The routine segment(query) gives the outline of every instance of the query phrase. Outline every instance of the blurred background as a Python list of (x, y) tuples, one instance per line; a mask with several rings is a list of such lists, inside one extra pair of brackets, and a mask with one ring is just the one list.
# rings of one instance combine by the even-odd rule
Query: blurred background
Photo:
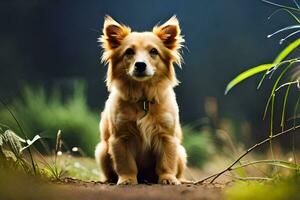
[[(267, 39), (267, 35), (283, 27), (293, 24), (293, 20), (284, 13), (278, 13), (268, 21), (268, 17), (276, 8), (257, 0), (233, 0), (221, 1), (213, 0), (191, 1), (167, 0), (163, 1), (155, 0), (149, 1), (129, 0), (125, 1), (97, 0), (84, 1), (71, 0), (0, 0), (0, 96), (16, 115), (25, 131), (30, 135), (40, 134), (49, 140), (50, 145), (58, 129), (62, 129), (62, 137), (68, 147), (79, 146), (86, 154), (91, 156), (98, 139), (98, 130), (99, 114), (108, 95), (104, 84), (106, 68), (100, 61), (102, 51), (96, 39), (102, 34), (103, 19), (106, 14), (138, 31), (150, 30), (159, 22), (164, 22), (174, 14), (178, 17), (186, 42), (183, 51), (184, 62), (182, 69), (176, 68), (178, 79), (182, 82), (176, 89), (181, 118), (186, 133), (185, 142), (192, 164), (200, 166), (206, 158), (227, 143), (229, 156), (241, 146), (248, 146), (268, 135), (269, 127), (268, 119), (261, 121), (271, 85), (270, 81), (266, 81), (261, 90), (255, 90), (261, 77), (257, 76), (244, 82), (225, 96), (224, 91), (227, 83), (239, 73), (253, 66), (271, 62), (287, 43), (279, 44), (280, 36)], [(14, 129), (18, 129), (16, 124), (5, 107), (0, 105), (0, 122)], [(292, 5), (293, 1), (286, 1), (286, 5)], [(214, 144), (209, 147), (209, 142)]]

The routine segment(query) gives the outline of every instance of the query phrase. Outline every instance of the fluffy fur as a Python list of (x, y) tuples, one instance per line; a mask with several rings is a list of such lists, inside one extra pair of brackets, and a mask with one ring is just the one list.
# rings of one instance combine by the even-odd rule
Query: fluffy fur
[[(186, 164), (186, 155), (185, 150), (181, 144), (182, 132), (179, 120), (179, 111), (173, 87), (178, 84), (173, 63), (177, 63), (180, 67), (181, 57), (179, 51), (184, 40), (180, 34), (178, 19), (174, 16), (165, 23), (159, 26), (155, 26), (151, 32), (132, 32), (130, 28), (117, 22), (110, 17), (106, 15), (102, 35), (99, 39), (104, 50), (102, 60), (108, 64), (106, 84), (110, 93), (101, 116), (100, 126), (101, 142), (97, 145), (95, 155), (103, 173), (102, 181), (114, 182), (121, 184), (136, 184), (140, 182), (150, 182), (166, 184), (180, 184)], [(143, 76), (135, 75), (136, 62), (142, 62), (147, 65)], [(149, 110), (146, 114), (142, 107), (145, 100), (153, 102), (148, 104)]]

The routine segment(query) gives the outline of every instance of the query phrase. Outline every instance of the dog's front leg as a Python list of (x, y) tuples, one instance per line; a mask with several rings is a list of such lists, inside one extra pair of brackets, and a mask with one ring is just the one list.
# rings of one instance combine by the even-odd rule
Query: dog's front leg
[(112, 138), (110, 139), (111, 151), (112, 157), (114, 165), (114, 168), (118, 176), (118, 180), (117, 184), (126, 184), (124, 185), (131, 184), (137, 184), (137, 169), (136, 162), (133, 155), (128, 146), (128, 144), (125, 139), (119, 138)]
[(159, 183), (164, 184), (168, 184), (177, 185), (181, 183), (176, 179), (177, 162), (178, 157), (177, 152), (178, 142), (176, 138), (173, 136), (160, 136), (158, 140), (158, 146), (156, 154), (157, 159), (156, 166), (156, 172), (159, 178)]

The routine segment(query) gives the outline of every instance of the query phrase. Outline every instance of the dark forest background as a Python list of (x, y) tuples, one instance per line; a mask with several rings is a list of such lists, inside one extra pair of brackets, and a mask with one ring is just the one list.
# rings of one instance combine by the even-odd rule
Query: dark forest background
[(86, 82), (88, 103), (92, 110), (100, 112), (108, 95), (104, 83), (106, 68), (100, 61), (101, 49), (97, 40), (101, 33), (104, 16), (108, 14), (118, 21), (130, 26), (134, 30), (138, 31), (151, 30), (153, 26), (159, 22), (163, 22), (175, 14), (180, 21), (182, 32), (186, 41), (183, 51), (184, 62), (182, 69), (176, 68), (178, 78), (182, 83), (176, 89), (177, 97), (181, 112), (181, 119), (184, 124), (193, 123), (200, 125), (207, 114), (204, 106), (207, 99), (215, 99), (218, 105), (218, 115), (237, 121), (243, 120), (249, 122), (252, 134), (257, 137), (265, 137), (268, 130), (268, 124), (261, 121), (265, 103), (269, 94), (270, 83), (266, 83), (261, 91), (256, 89), (260, 76), (243, 83), (226, 96), (224, 94), (226, 84), (240, 72), (258, 64), (271, 62), (286, 43), (279, 45), (280, 37), (273, 37), (267, 40), (267, 35), (281, 28), (291, 24), (292, 20), (283, 13), (279, 13), (270, 20), (267, 19), (275, 8), (258, 0), (212, 0), (190, 1), (168, 0), (161, 1), (157, 0), (146, 1), (134, 0), (123, 1), (99, 0), (82, 1), (73, 0), (0, 0), (0, 95), (7, 103), (19, 96), (24, 85), (41, 85), (49, 89), (53, 87), (60, 88), (65, 96), (70, 92), (71, 82), (79, 79)]

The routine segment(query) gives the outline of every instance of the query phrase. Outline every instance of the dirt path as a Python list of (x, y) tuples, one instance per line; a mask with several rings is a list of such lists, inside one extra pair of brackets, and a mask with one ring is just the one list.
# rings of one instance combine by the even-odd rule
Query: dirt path
[(92, 200), (95, 199), (141, 199), (145, 200), (170, 199), (176, 200), (177, 199), (222, 199), (222, 190), (225, 186), (222, 184), (206, 185), (202, 185), (184, 184), (179, 186), (157, 185), (159, 184), (149, 185), (142, 184), (134, 186), (122, 186), (103, 184), (95, 182), (84, 182), (76, 180), (70, 179), (65, 179), (66, 183), (58, 183), (62, 186), (67, 190), (71, 189), (76, 189), (76, 194), (81, 196), (81, 197), (85, 196)]
[(96, 200), (109, 199), (107, 200), (116, 199), (138, 199), (147, 200), (170, 199), (174, 200), (181, 199), (222, 199), (222, 192), (225, 184), (203, 185), (184, 184), (179, 186), (156, 185), (158, 184), (150, 185), (122, 186), (104, 184), (99, 182), (87, 182), (71, 179), (64, 179), (64, 181), (51, 183), (40, 180), (30, 180), (19, 177), (17, 181), (15, 176), (14, 178), (9, 178), (5, 180), (0, 180), (0, 199), (21, 200), (41, 200), (39, 199), (48, 200), (56, 199), (63, 200), (71, 199), (74, 200)]

